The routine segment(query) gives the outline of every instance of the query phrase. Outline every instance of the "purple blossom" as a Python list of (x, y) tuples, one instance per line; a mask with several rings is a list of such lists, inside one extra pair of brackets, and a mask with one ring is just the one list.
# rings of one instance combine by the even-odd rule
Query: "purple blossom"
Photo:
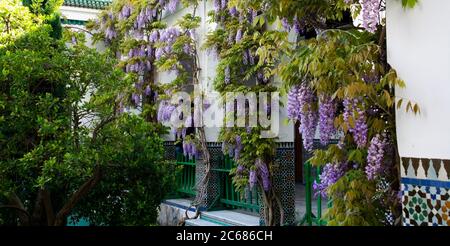
[[(169, 27), (159, 32), (159, 37), (158, 42), (160, 42), (162, 47), (158, 47), (155, 52), (155, 56), (157, 60), (158, 60), (165, 55), (170, 55), (172, 52), (174, 43), (175, 43), (177, 39), (181, 34), (180, 30), (177, 28), (173, 27)], [(149, 38), (153, 40), (154, 37)]]
[(291, 26), (288, 19), (286, 18), (282, 18), (281, 21), (282, 26), (285, 30), (289, 32), (291, 30)]
[(334, 122), (336, 110), (336, 105), (334, 101), (331, 97), (327, 96), (323, 96), (321, 99), (319, 107), (319, 122), (320, 140), (322, 145), (327, 145), (334, 134), (335, 134), (336, 130), (334, 126)]
[(234, 147), (230, 146), (228, 146), (228, 153), (229, 157), (234, 157), (235, 151), (234, 152)]
[(149, 38), (149, 42), (152, 42), (153, 43), (158, 41), (159, 36), (159, 32), (158, 30), (154, 30), (150, 35)]
[(170, 13), (174, 13), (176, 10), (177, 6), (179, 2), (179, 0), (169, 0), (169, 2), (167, 4), (167, 9)]
[(302, 32), (302, 28), (300, 22), (297, 17), (297, 15), (294, 19), (293, 26), (293, 28), (296, 34), (301, 34)]
[(226, 9), (228, 4), (228, 0), (221, 0), (221, 7), (222, 9)]
[(382, 172), (383, 166), (382, 168), (382, 163), (384, 158), (385, 150), (387, 142), (385, 137), (383, 137), (379, 134), (378, 134), (371, 140), (370, 145), (368, 151), (367, 162), (367, 166), (365, 167), (365, 171), (367, 176), (369, 180), (373, 180), (378, 175)]
[(363, 28), (364, 28), (368, 31), (373, 33), (377, 30), (377, 26), (380, 22), (380, 1), (378, 0), (360, 0), (360, 3), (362, 7), (362, 16), (363, 24), (362, 22)]
[(237, 170), (236, 168), (236, 173), (239, 175), (243, 175), (241, 174), (245, 171), (245, 167), (241, 165), (238, 165)]
[[(348, 126), (349, 131), (353, 136), (353, 138), (358, 147), (359, 148), (363, 148), (367, 145), (367, 140), (368, 128), (366, 120), (366, 113), (364, 108), (364, 104), (358, 99), (356, 98), (354, 99), (345, 99), (343, 103), (344, 105), (344, 112), (343, 117)], [(351, 116), (354, 120), (354, 126), (351, 125), (349, 120)]]
[(140, 96), (138, 94), (134, 93), (133, 92), (132, 97), (133, 101), (136, 106), (138, 106), (140, 103)]
[(236, 38), (235, 39), (236, 43), (240, 42), (242, 38), (243, 32), (242, 34), (242, 29), (238, 29), (237, 33), (236, 34)]
[(166, 122), (171, 120), (172, 114), (175, 110), (176, 108), (175, 106), (170, 104), (169, 102), (164, 100), (160, 103), (157, 115), (157, 118), (158, 122)]
[(255, 170), (251, 170), (249, 173), (249, 185), (252, 190), (253, 188), (257, 182), (257, 175)]
[(238, 11), (237, 11), (236, 7), (233, 7), (229, 9), (229, 14), (234, 17), (238, 15)]
[[(299, 96), (299, 93), (300, 87), (296, 85), (297, 86), (292, 86), (288, 94), (287, 111), (289, 119), (293, 120), (295, 121), (300, 119), (301, 115), (301, 109), (298, 94)], [(261, 75), (262, 77), (262, 72)]]
[(225, 84), (229, 84), (231, 81), (230, 67), (228, 65), (225, 69), (224, 77), (225, 79)]
[(120, 13), (119, 14), (119, 20), (123, 20), (129, 18), (131, 15), (133, 10), (131, 6), (127, 5), (124, 5)]
[(258, 158), (255, 162), (255, 167), (256, 165), (259, 174), (261, 178), (264, 191), (266, 191), (266, 192), (270, 190), (271, 183), (270, 180), (270, 173), (267, 164), (262, 161), (262, 160)]
[(145, 95), (148, 96), (151, 94), (151, 87), (148, 85), (147, 85), (144, 92)]
[(299, 89), (298, 94), (298, 98), (300, 109), (300, 125), (299, 130), (302, 135), (303, 139), (303, 145), (307, 151), (313, 151), (313, 143), (317, 126), (317, 122), (318, 118), (317, 111), (314, 110), (314, 106), (317, 102), (317, 99), (313, 91), (303, 82)]
[(242, 151), (243, 147), (242, 143), (241, 136), (240, 137), (239, 135), (235, 137), (235, 142), (236, 142), (234, 150), (234, 157), (235, 161), (239, 160), (241, 151)]
[(244, 65), (248, 65), (249, 63), (249, 58), (248, 53), (249, 52), (245, 51), (243, 53), (243, 63)]
[(327, 192), (328, 188), (334, 184), (343, 176), (344, 176), (346, 169), (346, 165), (344, 164), (335, 164), (329, 163), (324, 166), (324, 167), (319, 177), (320, 181), (320, 183), (314, 182), (313, 184), (313, 188), (316, 192), (316, 196), (320, 195), (319, 194), (323, 197), (327, 197)]
[(221, 9), (221, 0), (214, 0), (214, 9), (217, 14)]
[(106, 29), (105, 33), (105, 37), (107, 41), (111, 41), (116, 38), (117, 38), (117, 33), (114, 27), (115, 26), (110, 26)]

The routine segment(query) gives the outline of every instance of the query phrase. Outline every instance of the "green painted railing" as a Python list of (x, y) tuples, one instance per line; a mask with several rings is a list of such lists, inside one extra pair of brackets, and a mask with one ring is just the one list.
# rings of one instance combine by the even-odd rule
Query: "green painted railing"
[[(319, 195), (316, 200), (317, 204), (317, 210), (315, 214), (312, 207), (313, 201), (313, 195), (314, 193), (313, 188), (313, 184), (315, 180), (318, 184), (320, 181), (321, 168), (317, 167), (313, 168), (310, 162), (308, 161), (304, 163), (305, 177), (305, 189), (306, 211), (305, 215), (299, 224), (303, 225), (307, 225), (312, 226), (312, 225), (323, 226), (327, 225), (327, 220), (323, 219), (322, 208), (322, 197)], [(327, 205), (331, 208), (331, 200), (329, 200)]]
[(252, 190), (247, 190), (246, 194), (241, 194), (236, 190), (232, 181), (232, 177), (230, 174), (231, 169), (235, 167), (236, 163), (228, 156), (224, 156), (222, 161), (220, 167), (211, 170), (217, 172), (219, 181), (220, 197), (218, 202), (220, 203), (219, 206), (229, 209), (242, 209), (247, 211), (252, 212), (258, 213), (260, 208), (260, 195), (256, 188)]
[(196, 164), (195, 159), (191, 159), (191, 160), (180, 153), (177, 153), (176, 157), (176, 161), (177, 165), (182, 166), (182, 170), (179, 172), (177, 180), (178, 189), (177, 191), (185, 195), (194, 196), (196, 195), (195, 187), (196, 185)]

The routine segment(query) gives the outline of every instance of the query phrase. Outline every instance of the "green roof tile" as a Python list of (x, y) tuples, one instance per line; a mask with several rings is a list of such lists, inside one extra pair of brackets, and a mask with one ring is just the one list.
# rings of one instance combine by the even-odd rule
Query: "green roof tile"
[(95, 9), (103, 9), (109, 5), (110, 3), (111, 5), (112, 0), (64, 0), (64, 4), (62, 5), (66, 6), (77, 7)]

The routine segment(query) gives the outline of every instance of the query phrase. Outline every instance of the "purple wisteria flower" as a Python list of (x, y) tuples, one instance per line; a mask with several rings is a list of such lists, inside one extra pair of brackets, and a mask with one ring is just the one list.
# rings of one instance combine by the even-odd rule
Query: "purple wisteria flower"
[(230, 68), (228, 65), (225, 69), (225, 74), (224, 72), (225, 80), (225, 84), (230, 84), (231, 80), (231, 73)]
[(238, 14), (238, 11), (236, 7), (233, 7), (229, 9), (229, 14), (234, 17), (238, 16), (239, 12)]
[(251, 170), (249, 173), (249, 185), (252, 190), (257, 182), (257, 174), (255, 170)]
[(238, 175), (242, 175), (244, 173), (245, 169), (245, 167), (241, 165), (238, 165), (237, 169), (236, 170), (236, 174)]
[(126, 5), (125, 4), (122, 8), (121, 13), (120, 11), (118, 18), (120, 19), (118, 20), (122, 20), (126, 19), (130, 17), (133, 11), (133, 10), (132, 6)]
[(313, 144), (317, 126), (318, 116), (317, 111), (314, 110), (314, 106), (317, 102), (317, 98), (313, 91), (304, 83), (300, 86), (298, 94), (298, 98), (300, 109), (300, 125), (299, 130), (302, 135), (304, 148), (308, 151), (313, 151)]
[(168, 101), (165, 100), (160, 103), (157, 115), (157, 118), (158, 122), (166, 122), (170, 121), (171, 118), (174, 111), (175, 111), (176, 107), (168, 102)]
[(282, 26), (285, 30), (289, 32), (291, 29), (292, 28), (290, 22), (289, 24), (289, 20), (286, 18), (282, 18), (281, 21)]
[(379, 134), (378, 134), (371, 140), (370, 145), (368, 150), (367, 163), (365, 170), (368, 179), (371, 180), (375, 179), (377, 175), (379, 175), (383, 170), (382, 164), (383, 162), (385, 151), (386, 146), (387, 142), (385, 137)]
[(334, 134), (335, 134), (336, 130), (334, 126), (335, 115), (336, 111), (336, 105), (333, 99), (329, 96), (322, 96), (320, 101), (319, 110), (319, 122), (320, 140), (322, 145), (327, 145)]
[(264, 191), (269, 191), (271, 186), (270, 177), (270, 173), (267, 164), (262, 161), (262, 160), (258, 158), (255, 162), (255, 165), (257, 168), (258, 173), (261, 178)]
[[(368, 128), (366, 120), (366, 113), (364, 108), (364, 104), (362, 103), (360, 99), (355, 98), (353, 99), (344, 99), (343, 106), (344, 104), (344, 112), (343, 117), (348, 126), (349, 131), (352, 135), (355, 142), (359, 148), (364, 148), (367, 144), (367, 140)], [(354, 119), (354, 127), (349, 122), (350, 116)]]
[(316, 196), (320, 195), (323, 197), (327, 197), (327, 192), (328, 188), (334, 184), (343, 176), (344, 176), (346, 169), (346, 165), (344, 164), (337, 164), (327, 163), (323, 168), (322, 172), (319, 177), (320, 183), (314, 182), (313, 185), (313, 189), (314, 189), (316, 193), (315, 194)]
[(243, 35), (242, 30), (243, 29), (238, 29), (238, 31), (237, 31), (235, 40), (236, 42), (237, 43), (241, 41)]
[(179, 0), (169, 0), (166, 6), (168, 11), (171, 13), (174, 13), (176, 10), (177, 6), (179, 2)]
[(377, 30), (377, 26), (380, 22), (380, 5), (381, 1), (377, 0), (360, 0), (360, 3), (362, 7), (362, 22), (363, 20), (362, 26), (368, 31), (373, 33)]

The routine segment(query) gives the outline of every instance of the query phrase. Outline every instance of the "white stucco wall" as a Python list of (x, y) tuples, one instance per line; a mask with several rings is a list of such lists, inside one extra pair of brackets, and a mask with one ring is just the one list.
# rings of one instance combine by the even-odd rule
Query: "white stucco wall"
[[(203, 86), (208, 91), (213, 92), (213, 82), (216, 75), (216, 67), (219, 61), (215, 55), (209, 53), (205, 50), (201, 48), (205, 40), (206, 34), (215, 29), (218, 25), (209, 22), (208, 12), (214, 9), (212, 1), (203, 1), (197, 10), (197, 15), (202, 18), (202, 22), (200, 28), (196, 30), (196, 38), (199, 45), (198, 50), (199, 50), (200, 64), (202, 70), (200, 74), (200, 79)], [(286, 107), (280, 107), (280, 114), (279, 129), (278, 142), (294, 142), (294, 128), (292, 122), (286, 123), (287, 115)], [(189, 8), (187, 9), (180, 9), (174, 14), (165, 16), (163, 20), (167, 22), (169, 26), (175, 25), (177, 20), (187, 13), (193, 12)], [(206, 128), (207, 141), (212, 142), (216, 142), (219, 135), (220, 128), (210, 128)], [(164, 83), (170, 82), (174, 77), (166, 73), (161, 73), (157, 75), (157, 81)], [(174, 139), (173, 133), (169, 135), (165, 136), (166, 140), (173, 141)], [(275, 78), (276, 82), (280, 82), (279, 78)], [(270, 28), (274, 28), (279, 25), (275, 25)]]
[(417, 102), (421, 109), (421, 114), (416, 116), (399, 109), (397, 116), (397, 130), (400, 155), (404, 157), (414, 157), (450, 159), (450, 42), (450, 26), (448, 20), (450, 9), (450, 1), (440, 0), (421, 0), (414, 9), (403, 9), (399, 0), (388, 0), (387, 15), (388, 58), (391, 65), (398, 71), (399, 75), (406, 83), (406, 89), (397, 89), (397, 96)]
[[(196, 38), (199, 45), (198, 50), (199, 50), (200, 64), (201, 68), (200, 79), (203, 86), (208, 92), (213, 92), (213, 82), (216, 75), (216, 67), (219, 61), (215, 55), (209, 53), (205, 50), (201, 48), (205, 40), (205, 36), (211, 31), (217, 28), (217, 24), (209, 22), (208, 12), (213, 10), (213, 1), (202, 1), (197, 10), (196, 14), (202, 18), (201, 26), (196, 31)], [(76, 20), (85, 21), (97, 18), (99, 11), (90, 9), (63, 6), (61, 10), (63, 17), (72, 20)], [(280, 116), (278, 142), (294, 142), (294, 128), (291, 122), (287, 123), (287, 112), (285, 107), (280, 107)], [(173, 14), (163, 13), (163, 20), (167, 22), (169, 26), (175, 25), (178, 19), (182, 17), (186, 14), (192, 12), (192, 9), (188, 8), (182, 8), (179, 6), (177, 11)], [(220, 128), (214, 127), (212, 128), (206, 128), (207, 141), (212, 142), (216, 142), (219, 136)], [(170, 83), (174, 78), (174, 74), (165, 73), (157, 73), (156, 80), (161, 83)], [(171, 141), (175, 140), (173, 134), (170, 134), (164, 137), (166, 140)], [(88, 45), (92, 46), (91, 37), (86, 34)], [(95, 45), (99, 50), (103, 50), (104, 46), (100, 44)], [(277, 76), (275, 79), (279, 84), (281, 84), (280, 80)], [(276, 28), (280, 25), (274, 25), (269, 28)]]
[(76, 7), (62, 6), (60, 9), (61, 12), (63, 17), (72, 20), (86, 21), (91, 19), (95, 19), (100, 11), (95, 9), (81, 8)]

